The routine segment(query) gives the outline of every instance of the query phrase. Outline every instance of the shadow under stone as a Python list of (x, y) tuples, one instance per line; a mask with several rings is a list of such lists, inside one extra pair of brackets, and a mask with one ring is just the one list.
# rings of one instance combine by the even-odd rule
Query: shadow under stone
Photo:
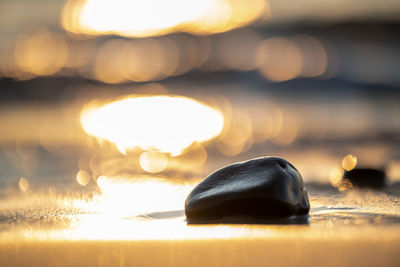
[(211, 219), (213, 218), (208, 218), (204, 219), (200, 218), (187, 218), (187, 225), (214, 224), (253, 224), (276, 225), (309, 225), (310, 221), (310, 215), (293, 215), (295, 216), (283, 217), (252, 217), (244, 216), (226, 217)]

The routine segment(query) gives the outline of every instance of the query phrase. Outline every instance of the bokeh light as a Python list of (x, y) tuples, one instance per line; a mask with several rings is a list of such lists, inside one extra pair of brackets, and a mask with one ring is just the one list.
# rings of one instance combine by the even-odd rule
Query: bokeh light
[(154, 39), (143, 39), (145, 40), (140, 40), (134, 43), (130, 50), (123, 56), (128, 58), (129, 62), (127, 76), (129, 80), (142, 82), (144, 81), (155, 80), (169, 76), (173, 73), (178, 63), (179, 55), (175, 44), (167, 39), (162, 42)]
[(219, 151), (223, 154), (227, 156), (235, 156), (250, 149), (253, 143), (252, 126), (251, 121), (247, 113), (238, 109), (233, 109), (229, 115), (227, 114), (226, 126), (218, 139), (217, 144), (216, 144)]
[(338, 187), (341, 185), (343, 177), (344, 172), (342, 168), (338, 167), (335, 167), (331, 169), (329, 173), (329, 180), (333, 187)]
[(103, 82), (108, 83), (120, 83), (126, 81), (126, 76), (125, 78), (124, 73), (128, 68), (128, 63), (127, 59), (128, 45), (126, 41), (122, 40), (111, 40), (104, 43), (99, 49), (96, 56), (94, 67), (94, 74), (95, 78)]
[(36, 75), (50, 75), (55, 73), (63, 67), (66, 61), (68, 53), (66, 42), (62, 35), (53, 33), (42, 27), (43, 28), (38, 28), (28, 29), (20, 34), (16, 42), (14, 50), (15, 60), (18, 66), (22, 71)]
[(347, 154), (342, 160), (342, 165), (343, 169), (347, 170), (348, 171), (352, 170), (357, 164), (357, 157), (356, 157), (351, 154)]
[(29, 188), (30, 184), (28, 179), (24, 177), (21, 177), (19, 180), (18, 185), (20, 190), (25, 193)]
[(162, 171), (166, 169), (168, 165), (168, 159), (166, 155), (162, 153), (152, 151), (142, 152), (139, 158), (139, 163), (142, 169), (147, 172), (152, 173), (157, 173)]
[(301, 76), (308, 77), (316, 77), (320, 76), (324, 74), (327, 68), (328, 64), (328, 58), (326, 50), (322, 43), (316, 38), (308, 35), (298, 35), (293, 38), (293, 40), (301, 52), (303, 61), (303, 67), (301, 72)]
[(251, 118), (253, 122), (254, 128), (254, 134), (255, 142), (262, 142), (273, 138), (278, 135), (282, 128), (283, 122), (283, 118), (282, 109), (279, 104), (275, 101), (269, 100), (265, 100), (260, 104), (252, 107), (252, 114)]
[(276, 37), (262, 41), (258, 48), (256, 55), (256, 63), (261, 74), (268, 79), (276, 82), (285, 81), (296, 77), (301, 74), (303, 67), (303, 59), (300, 50), (294, 42), (288, 39), (280, 37)]
[(256, 64), (254, 59), (257, 47), (261, 41), (261, 38), (256, 32), (248, 30), (241, 30), (230, 33), (228, 33), (219, 39), (217, 39), (217, 43), (215, 49), (216, 56), (221, 62), (224, 68), (242, 71), (248, 71), (252, 70), (256, 68)]
[(283, 114), (282, 125), (280, 130), (276, 136), (272, 138), (272, 141), (279, 144), (284, 145), (288, 145), (294, 142), (297, 137), (299, 133), (299, 124), (296, 119), (295, 115), (288, 111), (285, 111)]
[(79, 170), (76, 176), (76, 179), (78, 183), (82, 186), (84, 186), (88, 185), (91, 179), (91, 175), (86, 171), (84, 170)]

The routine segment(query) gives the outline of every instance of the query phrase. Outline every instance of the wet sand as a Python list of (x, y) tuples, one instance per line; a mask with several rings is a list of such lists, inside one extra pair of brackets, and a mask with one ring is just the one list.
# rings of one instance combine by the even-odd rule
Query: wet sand
[[(86, 208), (76, 211), (69, 210), (58, 204), (51, 209), (38, 203), (32, 208), (29, 203), (34, 198), (38, 199), (38, 195), (20, 197), (17, 205), (9, 199), (1, 199), (9, 208), (14, 204), (15, 210), (1, 211), (0, 256), (0, 266), (398, 266), (400, 259), (398, 247), (400, 243), (400, 198), (395, 194), (383, 192), (354, 190), (350, 192), (342, 193), (333, 190), (328, 186), (308, 184), (312, 208), (307, 223), (298, 224), (292, 223), (287, 224), (272, 222), (268, 224), (227, 224), (187, 225), (182, 210), (156, 212), (131, 217), (90, 211)], [(88, 208), (91, 202), (90, 197), (85, 203)]]

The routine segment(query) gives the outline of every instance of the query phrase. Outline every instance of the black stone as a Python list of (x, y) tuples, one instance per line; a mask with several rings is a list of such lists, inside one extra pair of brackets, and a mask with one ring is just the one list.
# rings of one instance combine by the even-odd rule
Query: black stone
[(230, 165), (218, 170), (210, 175), (198, 185), (194, 189), (189, 195), (186, 200), (185, 209), (186, 216), (189, 223), (196, 223), (196, 221), (204, 221), (209, 220), (219, 222), (224, 222), (228, 218), (245, 218), (244, 221), (252, 221), (256, 218), (280, 218), (295, 215), (303, 215), (308, 214), (310, 207), (306, 190), (301, 176), (297, 169), (287, 161), (281, 158), (273, 157), (262, 157)]
[(349, 171), (346, 171), (343, 176), (343, 181), (345, 182), (347, 180), (351, 183), (353, 187), (370, 188), (381, 188), (385, 186), (386, 180), (386, 176), (384, 171), (382, 170), (370, 168), (356, 168)]

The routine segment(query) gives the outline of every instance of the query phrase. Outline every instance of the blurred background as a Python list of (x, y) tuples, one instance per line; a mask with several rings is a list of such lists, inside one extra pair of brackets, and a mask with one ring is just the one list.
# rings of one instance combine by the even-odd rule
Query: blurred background
[(180, 182), (203, 178), (211, 171), (230, 163), (258, 156), (272, 155), (284, 157), (298, 167), (306, 182), (338, 185), (344, 170), (349, 170), (357, 166), (385, 169), (392, 184), (400, 178), (400, 1), (357, 1), (327, 0), (323, 1), (255, 0), (189, 0), (115, 1), (93, 0), (2, 0), (0, 7), (0, 187), (23, 193), (42, 188), (53, 190), (95, 190), (99, 185), (99, 177), (155, 175)]

